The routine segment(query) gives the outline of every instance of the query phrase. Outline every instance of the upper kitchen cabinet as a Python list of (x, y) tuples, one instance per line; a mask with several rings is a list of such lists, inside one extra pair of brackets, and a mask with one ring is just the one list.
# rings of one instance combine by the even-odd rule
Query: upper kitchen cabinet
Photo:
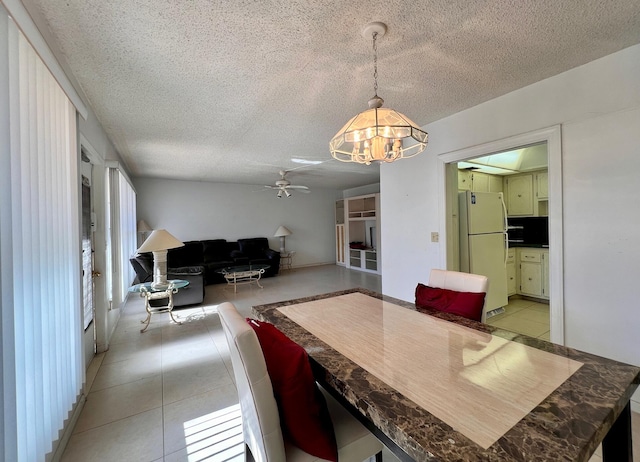
[(509, 216), (531, 216), (534, 214), (533, 205), (533, 174), (526, 174), (524, 175), (514, 175), (505, 178), (504, 183), (507, 190), (506, 198), (507, 200), (506, 205)]
[(472, 175), (471, 171), (467, 170), (458, 170), (458, 190), (461, 191), (472, 190)]
[(505, 200), (507, 208), (507, 212), (509, 216), (548, 216), (548, 172), (545, 170), (537, 172), (524, 174), (512, 175), (504, 177)]
[(503, 186), (503, 179), (501, 176), (493, 175), (488, 175), (489, 177), (489, 188), (488, 192), (502, 192), (504, 191)]
[(458, 170), (458, 191), (464, 191), (469, 190), (473, 192), (503, 192), (503, 180), (501, 176), (494, 175), (466, 170)]
[(537, 195), (537, 199), (540, 200), (544, 199), (548, 199), (548, 172), (544, 171), (546, 172), (541, 172), (536, 174)]

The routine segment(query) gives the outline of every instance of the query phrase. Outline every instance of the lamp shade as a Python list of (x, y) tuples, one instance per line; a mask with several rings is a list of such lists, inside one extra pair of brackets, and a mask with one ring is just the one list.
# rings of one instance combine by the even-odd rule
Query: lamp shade
[(139, 253), (166, 250), (183, 246), (185, 244), (163, 229), (158, 230), (154, 230), (144, 242), (137, 252)]
[(137, 223), (137, 232), (142, 233), (153, 231), (153, 229), (143, 220), (139, 220)]
[(274, 235), (274, 237), (279, 237), (291, 235), (292, 233), (289, 229), (284, 226), (279, 226), (279, 227)]

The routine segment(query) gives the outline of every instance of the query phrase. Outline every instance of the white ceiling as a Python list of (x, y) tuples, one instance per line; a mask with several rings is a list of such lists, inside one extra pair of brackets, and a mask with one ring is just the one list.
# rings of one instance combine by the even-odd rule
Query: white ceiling
[[(328, 142), (347, 120), (364, 109), (373, 92), (371, 41), (360, 36), (361, 27), (372, 21), (386, 22), (389, 31), (379, 42), (379, 94), (390, 106), (423, 125), (640, 42), (640, 2), (636, 0), (436, 0), (424, 1), (386, 0), (335, 2), (323, 0), (218, 1), (210, 0), (22, 0), (37, 21), (48, 25), (45, 35), (53, 36), (93, 110), (134, 176), (252, 184), (272, 184), (279, 178), (278, 170), (296, 167), (291, 158), (330, 160)], [(332, 160), (288, 174), (292, 183), (343, 189), (378, 182), (380, 167), (346, 164)]]

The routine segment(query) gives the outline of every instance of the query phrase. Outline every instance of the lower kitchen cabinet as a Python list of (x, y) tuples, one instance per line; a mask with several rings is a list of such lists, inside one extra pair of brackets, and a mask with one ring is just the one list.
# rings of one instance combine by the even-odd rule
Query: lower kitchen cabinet
[(508, 252), (506, 269), (507, 275), (507, 295), (509, 296), (513, 295), (517, 293), (517, 285), (518, 287), (516, 276), (517, 276), (516, 267), (516, 252), (514, 248), (510, 248)]
[(549, 277), (548, 250), (544, 249), (520, 248), (518, 253), (519, 269), (519, 287), (517, 293), (520, 294), (545, 299), (549, 299), (548, 282)]

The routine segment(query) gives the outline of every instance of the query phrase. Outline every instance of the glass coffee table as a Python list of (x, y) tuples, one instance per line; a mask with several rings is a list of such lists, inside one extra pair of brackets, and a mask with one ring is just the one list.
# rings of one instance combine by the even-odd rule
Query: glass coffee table
[(263, 288), (259, 281), (264, 273), (270, 266), (265, 264), (258, 264), (254, 265), (241, 265), (228, 267), (215, 271), (218, 273), (223, 275), (228, 285), (234, 285), (234, 293), (237, 293), (237, 285), (255, 283), (258, 287)]
[[(173, 294), (178, 292), (178, 290), (189, 285), (189, 281), (183, 280), (168, 280), (166, 286), (154, 288), (150, 282), (137, 284), (128, 288), (128, 292), (139, 293), (141, 297), (145, 298), (145, 308), (148, 317), (140, 322), (146, 326), (139, 332), (144, 333), (149, 326), (152, 314), (168, 312), (172, 320), (177, 324), (182, 323), (175, 319), (172, 312), (173, 308)], [(160, 299), (167, 299), (167, 305), (158, 307), (152, 307), (149, 303), (150, 300), (158, 300)]]

